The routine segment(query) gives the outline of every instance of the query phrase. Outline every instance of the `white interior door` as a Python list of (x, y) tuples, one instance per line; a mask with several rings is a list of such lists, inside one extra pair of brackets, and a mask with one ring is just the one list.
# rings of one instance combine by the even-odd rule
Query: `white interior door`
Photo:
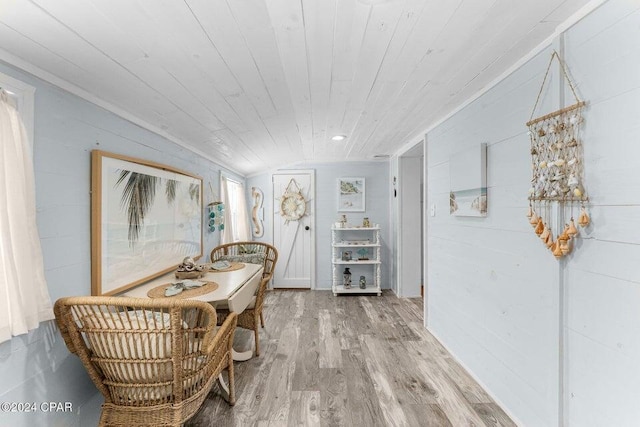
[[(277, 172), (272, 175), (274, 204), (273, 223), (273, 245), (277, 248), (279, 255), (274, 274), (273, 288), (294, 288), (311, 289), (315, 288), (315, 210), (314, 206), (315, 178), (315, 170), (289, 170), (281, 172)], [(289, 220), (281, 215), (282, 197), (288, 189), (295, 192), (299, 189), (306, 202), (306, 209), (304, 215), (296, 220)]]

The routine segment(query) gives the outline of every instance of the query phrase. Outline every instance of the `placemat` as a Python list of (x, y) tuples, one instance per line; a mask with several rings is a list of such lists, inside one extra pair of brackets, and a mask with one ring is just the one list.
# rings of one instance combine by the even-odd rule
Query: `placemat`
[(232, 271), (239, 270), (245, 267), (245, 263), (236, 262), (232, 262), (229, 264), (231, 264), (229, 268), (221, 270), (216, 270), (211, 267), (212, 263), (208, 264), (208, 272), (212, 273), (223, 272), (228, 272)]
[(203, 295), (216, 290), (219, 286), (217, 283), (208, 281), (200, 287), (184, 290), (180, 293), (172, 296), (165, 296), (165, 291), (172, 283), (167, 283), (159, 286), (152, 289), (147, 292), (147, 296), (150, 298), (174, 298), (179, 299), (190, 298)]

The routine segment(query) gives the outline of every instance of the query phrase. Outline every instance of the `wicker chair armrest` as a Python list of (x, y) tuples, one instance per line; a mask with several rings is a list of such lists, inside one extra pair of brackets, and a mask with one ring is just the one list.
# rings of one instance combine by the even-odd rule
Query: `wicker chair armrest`
[(55, 320), (56, 324), (65, 343), (70, 353), (77, 355), (77, 350), (69, 333), (69, 330), (66, 323), (63, 319), (70, 315), (68, 308), (63, 305), (57, 301), (54, 305), (54, 310)]
[[(232, 344), (233, 336), (237, 323), (237, 313), (231, 311), (227, 316), (225, 320), (222, 324), (217, 330), (215, 335), (210, 343), (201, 352), (206, 355), (210, 355), (214, 353), (220, 346), (226, 345), (231, 346)], [(232, 342), (225, 343), (226, 340), (230, 340)]]

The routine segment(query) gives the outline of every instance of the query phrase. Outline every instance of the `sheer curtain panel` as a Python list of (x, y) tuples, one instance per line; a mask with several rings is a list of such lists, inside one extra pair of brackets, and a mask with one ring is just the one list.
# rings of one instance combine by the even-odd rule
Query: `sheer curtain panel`
[(235, 189), (236, 193), (236, 207), (237, 217), (235, 229), (235, 235), (238, 241), (250, 241), (251, 239), (249, 219), (245, 194), (244, 185), (241, 183), (236, 183)]
[(38, 327), (40, 322), (53, 319), (52, 305), (45, 280), (42, 255), (36, 220), (34, 172), (30, 148), (25, 129), (18, 112), (6, 92), (0, 88), (0, 280), (0, 342), (8, 340), (13, 336), (23, 334)]
[(239, 241), (250, 241), (250, 232), (247, 206), (244, 191), (244, 186), (240, 183), (229, 179), (223, 175), (221, 177), (222, 197), (225, 205), (224, 222), (224, 229), (222, 235), (222, 244), (231, 243)]
[(222, 199), (225, 207), (224, 212), (224, 228), (221, 234), (221, 243), (223, 244), (230, 243), (234, 242), (234, 236), (233, 225), (230, 199), (229, 186), (229, 180), (225, 176), (221, 176), (221, 189)]

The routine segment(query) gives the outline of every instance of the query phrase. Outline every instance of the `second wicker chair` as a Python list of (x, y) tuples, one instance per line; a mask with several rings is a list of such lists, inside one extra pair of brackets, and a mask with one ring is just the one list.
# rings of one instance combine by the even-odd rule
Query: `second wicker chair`
[[(218, 246), (211, 251), (211, 262), (224, 259), (233, 261), (262, 262), (264, 268), (262, 281), (254, 298), (246, 309), (238, 315), (238, 322), (237, 326), (246, 329), (253, 330), (255, 338), (255, 353), (258, 357), (260, 352), (259, 345), (259, 323), (264, 329), (263, 304), (266, 290), (268, 286), (268, 282), (272, 279), (278, 257), (278, 252), (276, 248), (271, 245), (261, 242), (236, 242)], [(216, 307), (218, 315), (218, 323), (221, 324), (229, 313), (228, 307), (222, 306)]]

